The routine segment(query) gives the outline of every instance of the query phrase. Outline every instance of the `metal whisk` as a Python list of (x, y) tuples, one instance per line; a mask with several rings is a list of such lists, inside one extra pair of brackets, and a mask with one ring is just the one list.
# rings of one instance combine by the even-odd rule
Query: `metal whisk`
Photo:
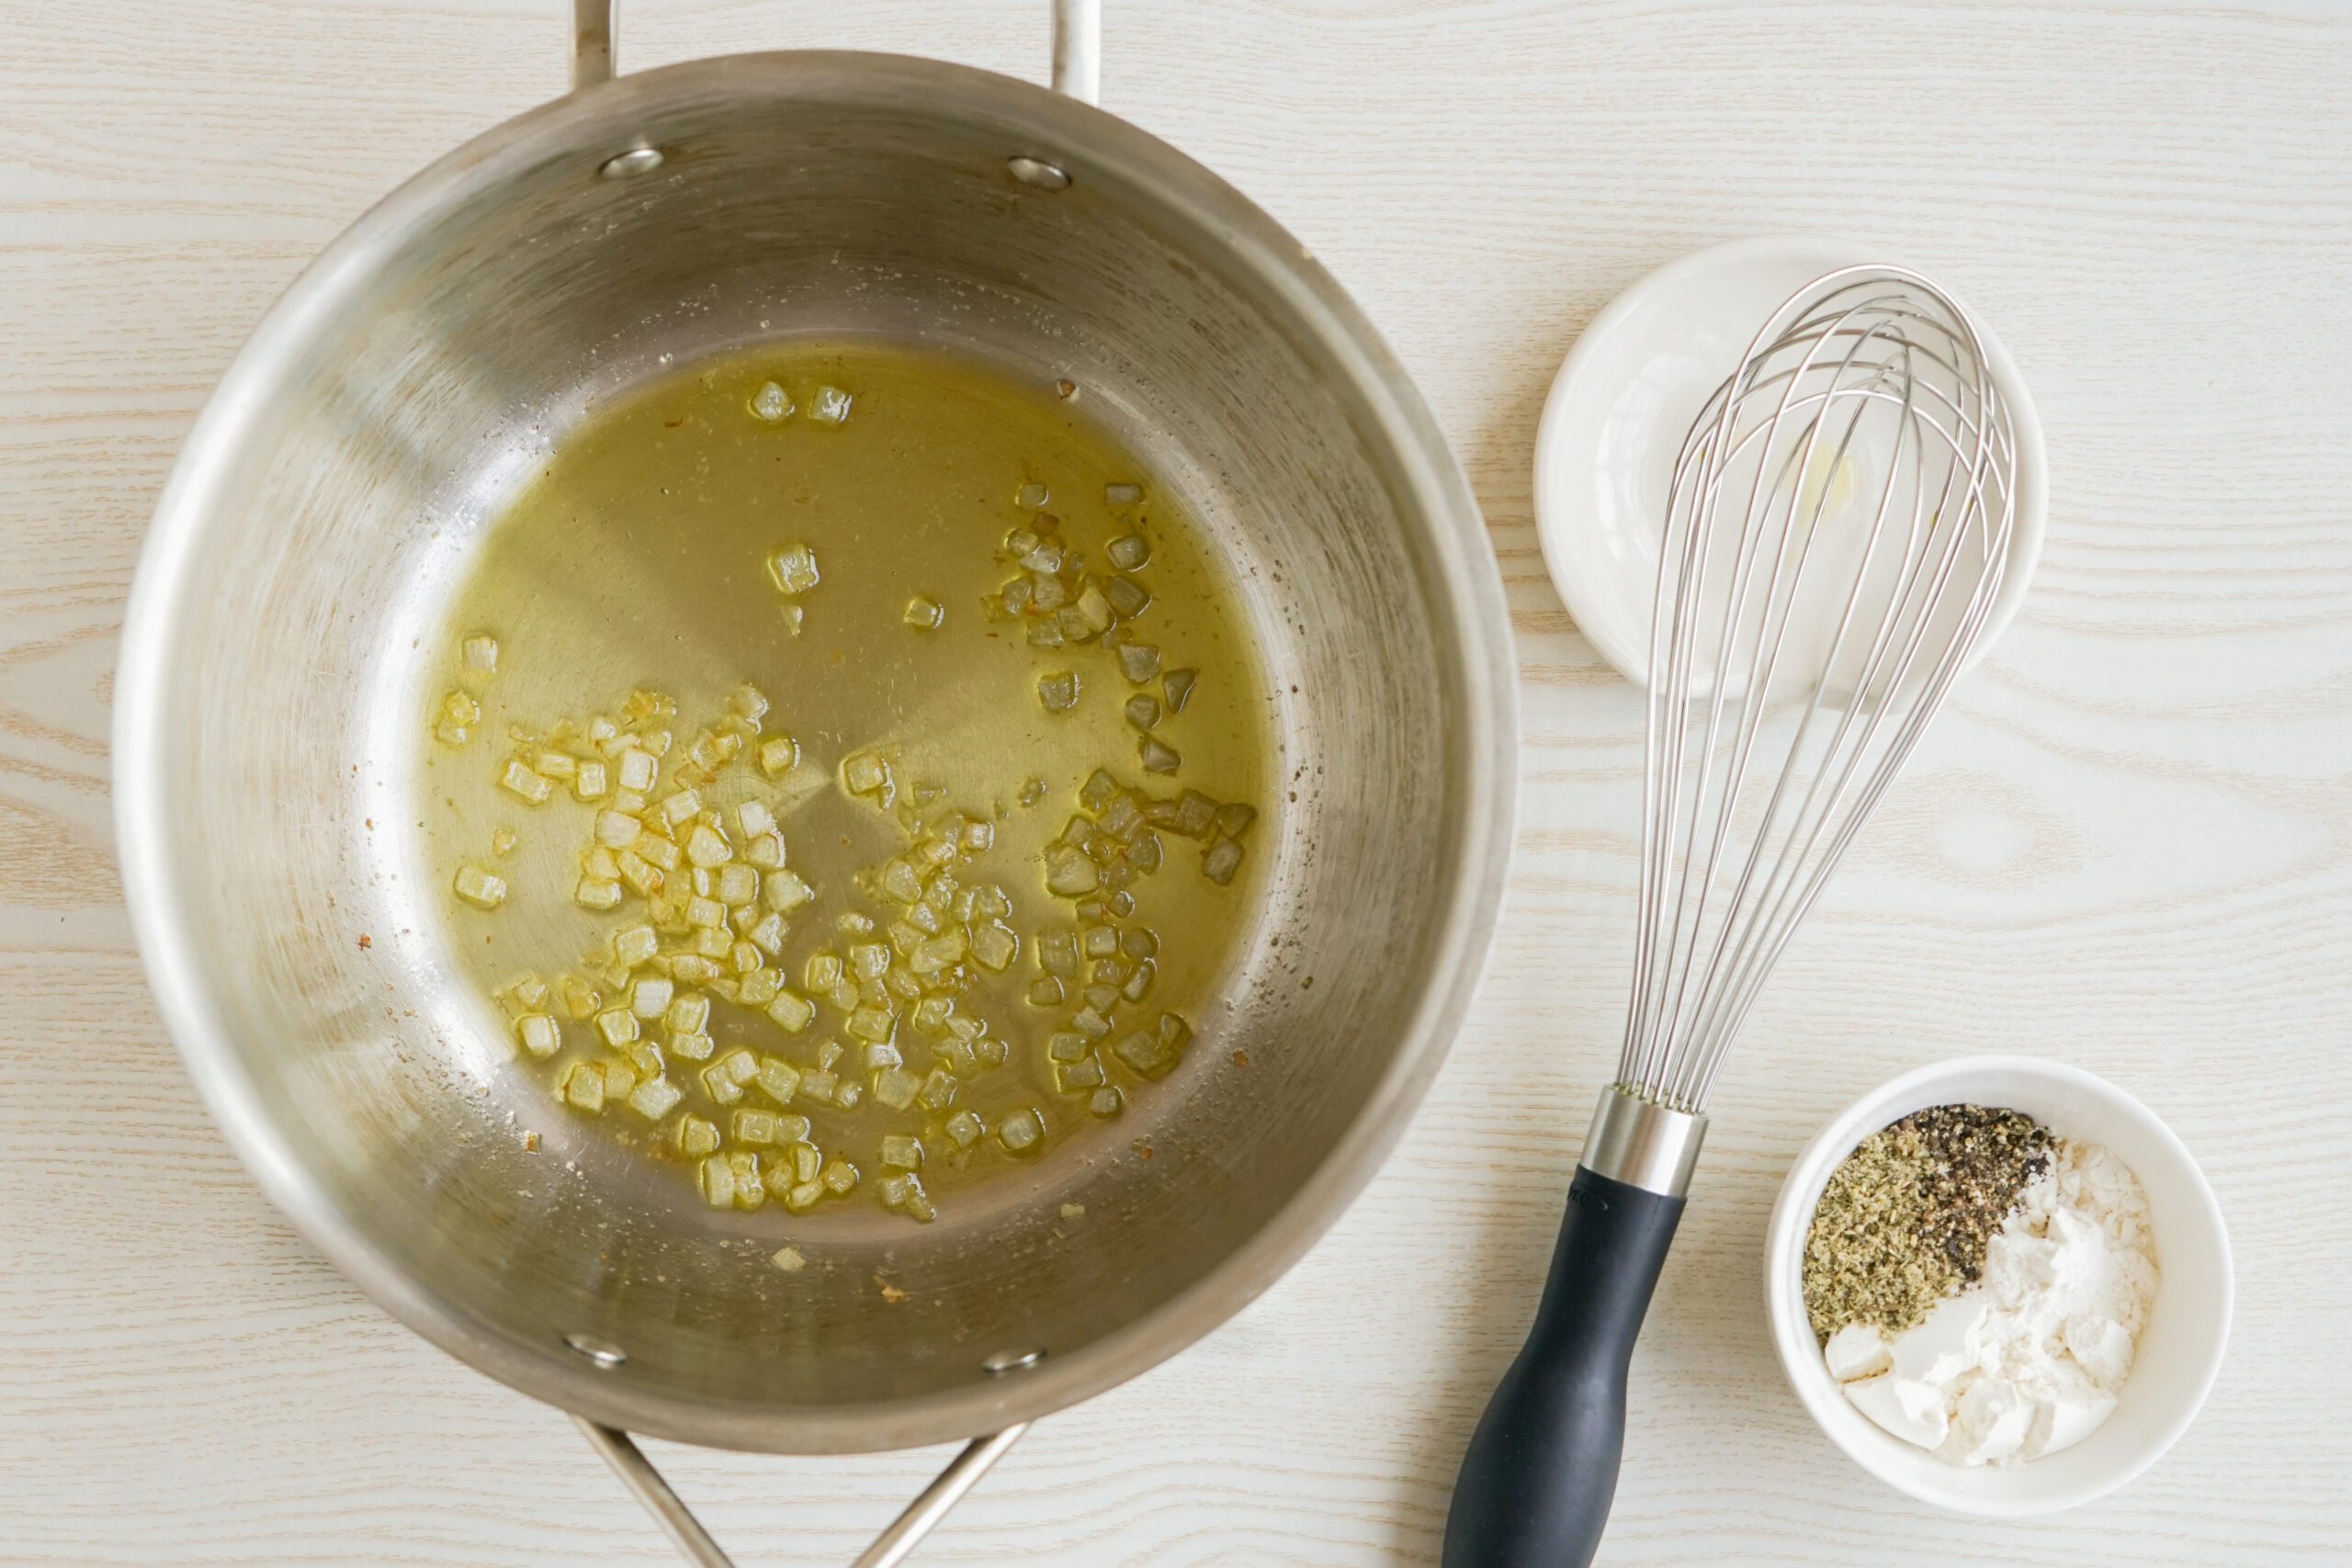
[(1728, 1050), (1784, 948), (1972, 656), (2001, 588), (2015, 520), (2016, 445), (1979, 333), (1958, 304), (1926, 277), (1897, 267), (1854, 267), (1817, 278), (1774, 311), (1689, 430), (1674, 468), (1654, 602), (1639, 897), (1632, 998), (1616, 1081), (1600, 1097), (1535, 1325), (1472, 1438), (1447, 1525), (1446, 1568), (1533, 1568), (1590, 1562), (1616, 1486), (1630, 1353), (1678, 1223), (1706, 1123), (1703, 1109)]

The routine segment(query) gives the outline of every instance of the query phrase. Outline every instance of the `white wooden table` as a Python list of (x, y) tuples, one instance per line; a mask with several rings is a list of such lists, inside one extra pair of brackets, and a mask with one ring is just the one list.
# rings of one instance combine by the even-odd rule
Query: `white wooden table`
[[(1402, 1151), (1345, 1221), (1279, 1288), (1205, 1342), (1128, 1387), (1042, 1425), (923, 1551), (922, 1562), (1130, 1565), (1431, 1563), (1460, 1448), (1528, 1316), (1589, 1100), (1612, 1061), (1628, 963), (1639, 705), (1571, 626), (1542, 571), (1528, 510), (1532, 425), (1553, 367), (1597, 306), (1657, 262), (1720, 238), (1787, 229), (1845, 231), (1939, 270), (1998, 326), (2041, 401), (2052, 462), (2050, 547), (2021, 618), (1949, 715), (1786, 964), (1725, 1079), (1695, 1199), (1640, 1351), (1627, 1467), (1604, 1560), (1620, 1563), (2233, 1564), (2352, 1559), (2352, 14), (2316, 7), (1562, 4), (1548, 0), (1111, 0), (1103, 101), (1218, 168), (1284, 221), (1359, 295), (1430, 397), (1476, 480), (1510, 589), (1526, 715), (1519, 856), (1493, 968), (1471, 1024)], [(376, 197), (438, 152), (562, 87), (568, 6), (539, 0), (0, 0), (0, 1559), (11, 1562), (665, 1563), (655, 1531), (559, 1416), (477, 1376), (395, 1325), (293, 1236), (226, 1152), (172, 1055), (131, 951), (110, 854), (105, 735), (120, 609), (152, 501), (192, 415), (249, 325), (311, 254)], [(2241, 1306), (2230, 1358), (2204, 1417), (2156, 1469), (2110, 1501), (2032, 1527), (1947, 1520), (1877, 1487), (1821, 1438), (1782, 1385), (1760, 1320), (1759, 1235), (1784, 1164), (1821, 1119), (1902, 1066), (1987, 1047), (2041, 1052), (2106, 1073), (2147, 1100), (2203, 1158), (2234, 1232)], [(643, 0), (623, 18), (623, 68), (729, 50), (820, 44), (924, 51), (1038, 79), (1046, 62), (1045, 0)], [(799, 1461), (665, 1449), (661, 1459), (746, 1565), (843, 1562), (941, 1455)]]

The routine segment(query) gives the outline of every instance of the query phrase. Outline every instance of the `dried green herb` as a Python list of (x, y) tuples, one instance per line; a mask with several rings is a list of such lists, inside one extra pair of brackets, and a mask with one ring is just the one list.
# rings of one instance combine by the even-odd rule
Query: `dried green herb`
[(1981, 1277), (1987, 1246), (2029, 1185), (2049, 1168), (2052, 1137), (2047, 1128), (2018, 1111), (1955, 1103), (1917, 1111), (1864, 1139), (1833, 1173), (1811, 1220), (1804, 1256), (1803, 1292), (1811, 1326), (1822, 1340), (1850, 1322), (1870, 1322), (1895, 1334), (1918, 1323), (1937, 1302)]

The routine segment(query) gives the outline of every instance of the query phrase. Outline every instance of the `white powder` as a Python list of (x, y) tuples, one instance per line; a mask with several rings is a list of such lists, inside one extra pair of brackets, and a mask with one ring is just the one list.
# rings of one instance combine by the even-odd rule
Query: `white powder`
[(2052, 1453), (2082, 1440), (2111, 1414), (2156, 1288), (2158, 1275), (2144, 1193), (2129, 1168), (2100, 1146), (2062, 1140), (2053, 1145), (2051, 1170), (2029, 1186), (1989, 1246), (1982, 1279), (1936, 1308), (1922, 1324), (1891, 1339), (1871, 1325), (1849, 1326), (1834, 1337), (1825, 1355), (1858, 1408), (1892, 1433), (1954, 1464), (2013, 1463)]

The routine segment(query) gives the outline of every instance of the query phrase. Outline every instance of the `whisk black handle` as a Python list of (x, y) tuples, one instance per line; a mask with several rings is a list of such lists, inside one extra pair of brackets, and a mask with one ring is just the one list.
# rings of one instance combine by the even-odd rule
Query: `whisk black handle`
[(1600, 1175), (1578, 1166), (1541, 1304), (1525, 1345), (1499, 1383), (1473, 1437), (1460, 1472), (1444, 1536), (1443, 1568), (1585, 1568), (1598, 1550), (1616, 1487), (1625, 1420), (1625, 1389), (1631, 1354), (1686, 1201)]

